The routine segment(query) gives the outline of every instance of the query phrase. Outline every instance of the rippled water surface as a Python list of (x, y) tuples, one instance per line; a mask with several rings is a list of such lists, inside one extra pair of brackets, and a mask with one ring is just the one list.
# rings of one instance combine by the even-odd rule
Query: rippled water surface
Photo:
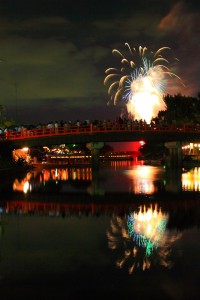
[(173, 171), (167, 171), (162, 167), (135, 165), (130, 162), (114, 162), (108, 166), (104, 166), (98, 171), (93, 172), (91, 168), (59, 168), (49, 169), (45, 167), (23, 174), (4, 176), (0, 173), (0, 299), (78, 299), (199, 299), (200, 262), (199, 258), (200, 248), (200, 168), (194, 168), (189, 170)]

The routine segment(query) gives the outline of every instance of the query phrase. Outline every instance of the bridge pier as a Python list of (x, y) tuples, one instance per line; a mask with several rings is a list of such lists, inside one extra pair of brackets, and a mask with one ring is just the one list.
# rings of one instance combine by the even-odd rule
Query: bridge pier
[(92, 166), (94, 169), (98, 169), (99, 168), (99, 164), (100, 150), (103, 148), (104, 144), (103, 142), (91, 142), (86, 144), (87, 148), (91, 151), (92, 161)]
[(177, 141), (173, 142), (167, 142), (166, 141), (165, 146), (169, 151), (169, 152), (168, 156), (166, 160), (166, 167), (171, 168), (181, 168), (182, 164), (182, 146), (181, 142)]

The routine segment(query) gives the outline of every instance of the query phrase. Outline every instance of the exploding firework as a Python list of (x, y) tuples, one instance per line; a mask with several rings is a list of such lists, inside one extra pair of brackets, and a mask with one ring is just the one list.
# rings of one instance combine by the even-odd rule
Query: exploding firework
[(157, 117), (159, 111), (166, 110), (166, 106), (163, 97), (167, 82), (169, 78), (176, 78), (181, 81), (181, 79), (175, 74), (170, 71), (168, 60), (162, 56), (162, 52), (171, 48), (163, 47), (157, 50), (156, 53), (149, 52), (146, 47), (139, 47), (137, 52), (135, 48), (131, 48), (129, 44), (125, 43), (128, 48), (128, 52), (127, 56), (131, 59), (126, 58), (119, 50), (115, 49), (112, 52), (120, 57), (121, 61), (121, 69), (113, 68), (109, 68), (105, 71), (106, 75), (104, 82), (104, 84), (109, 86), (108, 93), (110, 96), (110, 101), (115, 105), (120, 102), (125, 105), (130, 119), (144, 120), (148, 123), (150, 123), (151, 119)]

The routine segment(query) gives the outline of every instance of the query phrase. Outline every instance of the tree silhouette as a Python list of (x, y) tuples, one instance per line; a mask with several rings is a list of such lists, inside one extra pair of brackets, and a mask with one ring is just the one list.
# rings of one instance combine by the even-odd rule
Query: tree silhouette
[(199, 97), (195, 98), (190, 96), (183, 96), (179, 94), (173, 96), (169, 95), (164, 96), (164, 100), (166, 104), (167, 109), (165, 111), (161, 111), (157, 114), (159, 119), (163, 118), (167, 124), (171, 124), (175, 123), (180, 125), (186, 123), (199, 123), (200, 121), (200, 99)]

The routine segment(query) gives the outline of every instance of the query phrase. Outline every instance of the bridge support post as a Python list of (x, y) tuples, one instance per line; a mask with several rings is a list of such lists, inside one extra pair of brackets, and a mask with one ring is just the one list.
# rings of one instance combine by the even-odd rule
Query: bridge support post
[(90, 142), (92, 143), (87, 143), (87, 148), (91, 151), (92, 161), (92, 166), (94, 169), (98, 169), (99, 168), (99, 164), (100, 150), (103, 148), (104, 144), (103, 142)]
[(176, 141), (174, 142), (167, 142), (166, 141), (165, 146), (169, 151), (169, 153), (166, 162), (166, 167), (171, 168), (181, 168), (182, 164), (182, 146), (181, 142)]

